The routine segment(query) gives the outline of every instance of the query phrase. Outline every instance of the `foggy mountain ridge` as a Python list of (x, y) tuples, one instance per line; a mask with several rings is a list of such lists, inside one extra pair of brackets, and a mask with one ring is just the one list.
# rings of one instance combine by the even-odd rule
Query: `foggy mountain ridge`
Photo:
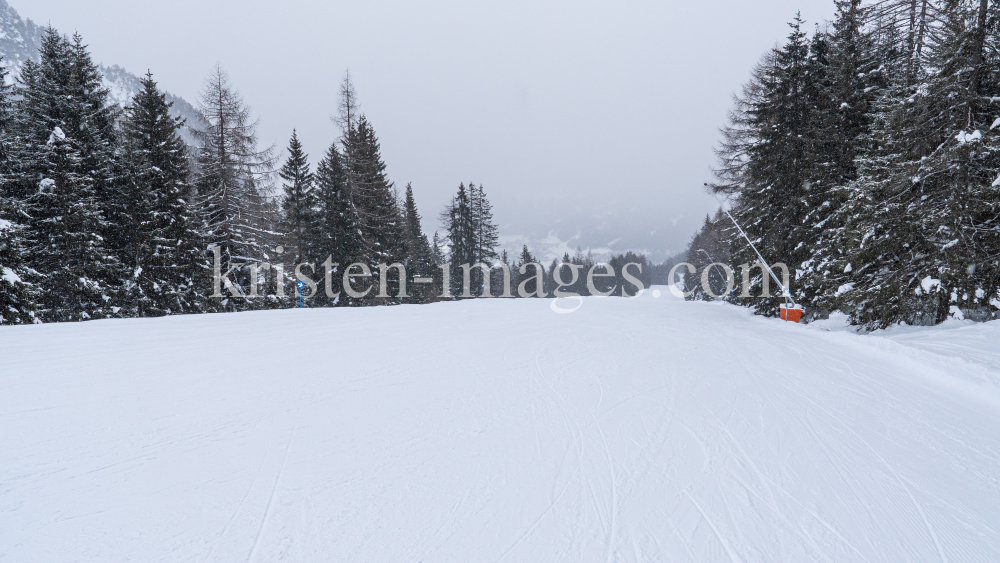
[(500, 232), (500, 249), (506, 249), (511, 256), (518, 256), (523, 245), (527, 245), (532, 254), (547, 263), (568, 253), (572, 257), (579, 250), (584, 254), (591, 252), (595, 259), (604, 259), (630, 251), (645, 255), (654, 263), (661, 263), (684, 250), (690, 239), (690, 235), (703, 218), (680, 210), (659, 215), (647, 212), (654, 205), (639, 202), (629, 207), (614, 205), (592, 205), (576, 202), (561, 202), (544, 201), (537, 203), (521, 202), (515, 213), (498, 213)]
[(572, 257), (579, 250), (584, 254), (591, 253), (595, 259), (604, 259), (630, 251), (645, 255), (655, 263), (660, 263), (684, 249), (671, 247), (677, 236), (675, 219), (667, 218), (660, 222), (643, 217), (635, 220), (623, 213), (605, 211), (588, 215), (584, 214), (548, 221), (546, 228), (537, 228), (545, 221), (527, 216), (512, 222), (500, 221), (500, 248), (506, 249), (511, 256), (518, 256), (523, 245), (527, 245), (531, 253), (547, 263), (568, 253)]
[[(37, 25), (30, 19), (22, 19), (16, 10), (4, 0), (0, 0), (0, 54), (3, 58), (2, 63), (9, 73), (7, 77), (8, 84), (12, 83), (19, 74), (21, 65), (29, 60), (38, 62), (41, 37), (44, 26)], [(109, 98), (116, 104), (124, 108), (141, 88), (141, 78), (117, 65), (98, 64), (99, 69), (103, 77), (104, 86), (110, 91)], [(181, 97), (165, 92), (167, 101), (173, 103), (171, 110), (172, 115), (186, 119), (189, 126), (199, 123), (203, 118), (193, 105)], [(182, 131), (185, 140), (190, 143), (192, 139), (189, 131), (186, 126)], [(59, 32), (66, 33), (66, 29)]]

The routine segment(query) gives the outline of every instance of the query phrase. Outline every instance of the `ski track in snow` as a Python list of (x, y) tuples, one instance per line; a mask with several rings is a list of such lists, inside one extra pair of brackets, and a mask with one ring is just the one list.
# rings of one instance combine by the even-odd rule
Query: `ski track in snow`
[(687, 561), (698, 562), (843, 561), (1000, 562), (1000, 323), (951, 322), (932, 328), (898, 327), (865, 336), (851, 333), (833, 319), (806, 326), (755, 317), (746, 310), (717, 303), (690, 303), (664, 297), (589, 299), (572, 315), (553, 314), (547, 300), (494, 300), (364, 309), (291, 310), (0, 328), (0, 563), (124, 560), (222, 562), (299, 561)]

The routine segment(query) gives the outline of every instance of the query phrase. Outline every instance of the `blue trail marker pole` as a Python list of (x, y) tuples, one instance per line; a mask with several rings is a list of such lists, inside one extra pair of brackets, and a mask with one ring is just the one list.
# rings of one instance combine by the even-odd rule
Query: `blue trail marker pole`
[(304, 286), (304, 283), (300, 280), (296, 282), (296, 286), (298, 294), (298, 300), (299, 302), (298, 307), (301, 308), (302, 306), (302, 296), (301, 291)]

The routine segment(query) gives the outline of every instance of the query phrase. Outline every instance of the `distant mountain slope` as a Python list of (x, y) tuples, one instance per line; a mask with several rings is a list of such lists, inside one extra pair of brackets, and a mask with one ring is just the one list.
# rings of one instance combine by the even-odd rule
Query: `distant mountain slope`
[[(102, 64), (99, 68), (103, 75), (105, 86), (110, 90), (110, 98), (119, 105), (124, 107), (141, 88), (141, 79), (118, 65), (106, 66)], [(173, 103), (171, 114), (177, 117), (181, 117), (187, 120), (187, 125), (197, 127), (204, 120), (198, 110), (183, 98), (166, 92), (167, 101)], [(185, 127), (184, 135), (187, 142), (191, 143), (190, 135)]]
[(30, 20), (22, 20), (18, 13), (3, 0), (0, 0), (0, 54), (4, 59), (4, 65), (14, 70), (15, 74), (25, 60), (37, 60), (38, 51), (40, 44), (40, 36), (42, 28)]
[[(41, 34), (44, 27), (36, 25), (31, 19), (22, 19), (16, 10), (4, 0), (0, 0), (0, 54), (3, 58), (3, 65), (11, 71), (7, 81), (12, 82), (19, 74), (21, 65), (28, 60), (37, 61)], [(109, 90), (112, 101), (124, 107), (141, 88), (141, 78), (116, 65), (108, 66), (101, 64), (100, 69), (104, 78), (104, 84)], [(189, 126), (198, 126), (202, 121), (200, 114), (188, 101), (167, 92), (167, 100), (173, 103), (172, 114), (186, 119)], [(190, 142), (190, 134), (185, 130), (185, 137)]]

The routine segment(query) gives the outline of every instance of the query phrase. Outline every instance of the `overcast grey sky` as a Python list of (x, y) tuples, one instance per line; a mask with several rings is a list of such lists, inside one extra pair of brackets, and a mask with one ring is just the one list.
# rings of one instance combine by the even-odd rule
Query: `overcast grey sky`
[(337, 85), (350, 67), (363, 108), (381, 140), (390, 178), (400, 187), (412, 181), (427, 232), (437, 229), (437, 213), (462, 181), (484, 183), (508, 244), (520, 241), (510, 235), (526, 235), (539, 246), (649, 249), (655, 256), (681, 248), (715, 202), (700, 189), (709, 178), (718, 126), (723, 126), (731, 98), (761, 54), (787, 35), (787, 23), (799, 9), (810, 27), (833, 16), (833, 0), (712, 0), (658, 2), (524, 1), (487, 2), (187, 0), (148, 2), (132, 0), (9, 0), (22, 15), (65, 32), (80, 31), (98, 62), (120, 65), (137, 74), (151, 70), (162, 87), (195, 103), (209, 69), (219, 62), (261, 119), (261, 140), (283, 147), (295, 127), (315, 162), (339, 132), (328, 117), (335, 112)]

